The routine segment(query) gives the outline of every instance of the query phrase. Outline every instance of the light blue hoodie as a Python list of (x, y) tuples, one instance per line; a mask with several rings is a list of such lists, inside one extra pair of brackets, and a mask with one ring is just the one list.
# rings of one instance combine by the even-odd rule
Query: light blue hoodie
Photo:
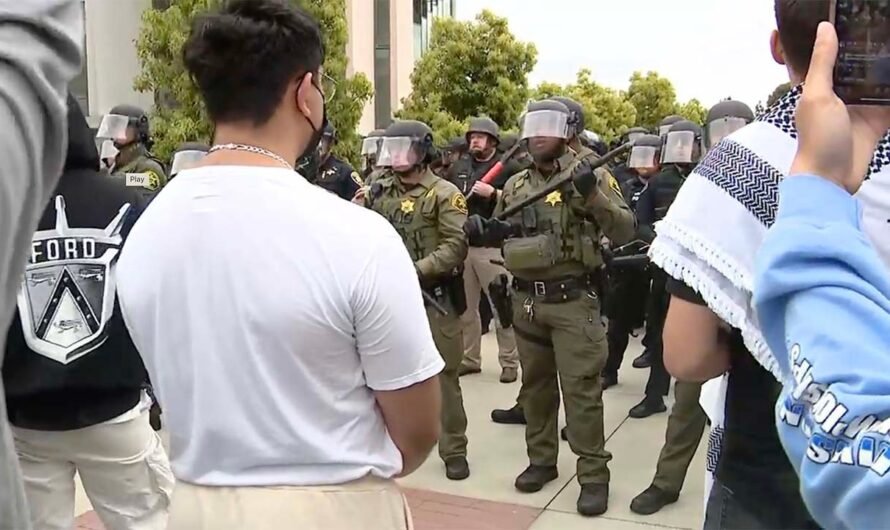
[(759, 252), (756, 267), (755, 301), (762, 330), (784, 373), (783, 391), (776, 406), (776, 418), (780, 439), (801, 479), (802, 497), (817, 523), (828, 529), (873, 529), (890, 527), (890, 329), (890, 275), (860, 228), (861, 209), (857, 200), (835, 184), (815, 176), (788, 177), (781, 183), (779, 215)]

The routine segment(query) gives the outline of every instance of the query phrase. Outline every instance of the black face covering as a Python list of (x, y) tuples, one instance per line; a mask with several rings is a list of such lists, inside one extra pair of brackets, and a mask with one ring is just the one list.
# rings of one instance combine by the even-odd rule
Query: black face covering
[(314, 153), (316, 153), (324, 132), (324, 131), (328, 124), (328, 119), (326, 113), (326, 105), (324, 102), (324, 95), (319, 87), (313, 83), (313, 85), (322, 97), (323, 103), (323, 115), (322, 122), (319, 128), (316, 128), (310, 119), (304, 115), (303, 116), (309, 124), (313, 132), (313, 133), (305, 149), (299, 158), (304, 158)]

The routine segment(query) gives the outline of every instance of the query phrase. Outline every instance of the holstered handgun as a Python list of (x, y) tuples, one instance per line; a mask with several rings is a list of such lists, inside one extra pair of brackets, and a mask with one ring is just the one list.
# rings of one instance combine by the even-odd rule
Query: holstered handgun
[(502, 328), (507, 329), (513, 326), (513, 319), (511, 297), (509, 286), (509, 280), (507, 274), (500, 274), (489, 286), (489, 295), (491, 302), (495, 309)]

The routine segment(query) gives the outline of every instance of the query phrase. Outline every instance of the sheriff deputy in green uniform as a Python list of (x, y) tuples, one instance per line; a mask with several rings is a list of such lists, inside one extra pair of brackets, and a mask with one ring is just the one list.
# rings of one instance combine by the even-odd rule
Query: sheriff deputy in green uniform
[(386, 171), (368, 188), (361, 188), (356, 200), (364, 200), (365, 204), (388, 219), (402, 238), (412, 258), (428, 304), (427, 312), (434, 341), (446, 365), (439, 378), (442, 391), (442, 432), (438, 446), (439, 454), (445, 464), (447, 479), (464, 480), (470, 473), (467, 457), (467, 420), (463, 404), (458, 372), (463, 355), (463, 341), (460, 317), (466, 309), (462, 267), (469, 251), (464, 228), (467, 217), (466, 199), (454, 185), (432, 173), (429, 168), (435, 154), (432, 131), (427, 125), (416, 121), (397, 121), (387, 129), (377, 162)]
[(112, 140), (118, 152), (113, 165), (110, 169), (111, 174), (125, 179), (128, 187), (139, 188), (143, 195), (150, 197), (167, 184), (167, 177), (162, 164), (149, 152), (153, 143), (151, 137), (148, 116), (142, 109), (131, 105), (118, 105), (104, 116), (97, 132), (97, 138)]
[(466, 227), (470, 236), (486, 238), (489, 243), (504, 237), (503, 254), (506, 268), (514, 275), (513, 288), (514, 327), (522, 369), (522, 405), (527, 420), (526, 441), (530, 465), (516, 478), (515, 487), (521, 492), (535, 492), (557, 477), (559, 389), (561, 385), (566, 414), (569, 446), (578, 457), (577, 472), (581, 493), (576, 506), (579, 513), (587, 516), (600, 515), (607, 510), (610, 454), (605, 450), (602, 392), (600, 375), (607, 357), (606, 331), (599, 312), (603, 259), (600, 241), (603, 235), (622, 245), (634, 235), (635, 220), (608, 171), (591, 169), (589, 160), (584, 160), (567, 146), (571, 126), (569, 109), (560, 102), (549, 100), (530, 103), (523, 119), (522, 136), (534, 161), (533, 167), (513, 176), (506, 184), (495, 209), (495, 216), (553, 181), (572, 176), (566, 185), (519, 212), (505, 223), (473, 216)]

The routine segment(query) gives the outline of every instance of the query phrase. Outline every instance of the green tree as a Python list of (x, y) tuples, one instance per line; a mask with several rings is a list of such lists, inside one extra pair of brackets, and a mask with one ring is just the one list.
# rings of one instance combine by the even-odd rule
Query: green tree
[[(509, 30), (507, 19), (484, 10), (472, 21), (461, 21), (449, 18), (441, 18), (434, 21), (429, 49), (417, 63), (411, 77), (413, 91), (403, 102), (403, 109), (397, 116), (403, 119), (429, 119), (430, 114), (441, 112), (452, 117), (454, 121), (443, 119), (447, 130), (473, 116), (486, 115), (507, 129), (515, 124), (529, 97), (527, 76), (535, 67), (537, 52), (533, 44), (518, 41)], [(446, 130), (437, 129), (437, 136), (446, 136)]]
[[(210, 141), (212, 130), (199, 94), (184, 68), (181, 51), (186, 41), (195, 15), (220, 4), (220, 0), (171, 0), (167, 9), (149, 9), (142, 15), (142, 26), (136, 44), (142, 70), (134, 82), (136, 90), (155, 93), (158, 104), (154, 108), (152, 119), (153, 134), (156, 140), (155, 154), (166, 160), (180, 143), (188, 141)], [(355, 131), (363, 109), (372, 94), (371, 84), (362, 73), (350, 78), (346, 76), (347, 62), (345, 47), (348, 39), (348, 30), (345, 15), (345, 0), (293, 0), (315, 16), (322, 29), (327, 53), (324, 66), (326, 74), (334, 80), (336, 92), (327, 107), (328, 117), (337, 129), (341, 139), (335, 152), (354, 163), (358, 162), (359, 140)]]
[(677, 109), (676, 92), (671, 81), (650, 70), (645, 76), (641, 72), (636, 72), (631, 76), (628, 90), (624, 93), (625, 99), (633, 105), (636, 110), (636, 115), (634, 126), (646, 128), (650, 130), (656, 129), (661, 120), (667, 116), (676, 113)]
[(770, 107), (790, 91), (792, 87), (790, 82), (778, 85), (768, 98), (767, 101), (767, 107)]
[(692, 99), (687, 102), (676, 107), (675, 114), (682, 116), (688, 120), (700, 125), (703, 124), (707, 117), (708, 111), (697, 99)]
[(544, 99), (554, 96), (563, 96), (571, 98), (579, 102), (584, 109), (586, 128), (599, 134), (607, 142), (616, 138), (635, 123), (636, 110), (632, 104), (625, 100), (619, 92), (601, 85), (593, 81), (590, 69), (582, 69), (577, 75), (575, 83), (565, 86), (547, 82), (542, 83), (535, 89), (533, 94), (535, 99)]

